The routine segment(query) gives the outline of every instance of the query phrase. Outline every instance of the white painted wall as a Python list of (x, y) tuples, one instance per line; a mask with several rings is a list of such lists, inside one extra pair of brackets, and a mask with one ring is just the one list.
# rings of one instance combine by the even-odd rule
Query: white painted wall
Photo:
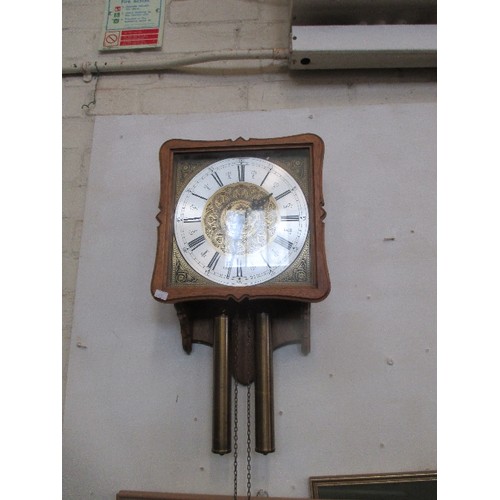
[[(79, 76), (63, 77), (63, 383), (67, 379), (64, 421), (64, 499), (112, 499), (119, 488), (231, 494), (231, 459), (210, 454), (210, 348), (196, 345), (191, 357), (182, 352), (176, 319), (170, 306), (159, 305), (148, 294), (154, 256), (159, 169), (156, 152), (163, 141), (171, 137), (226, 138), (236, 135), (279, 135), (276, 131), (319, 133), (326, 141), (325, 192), (332, 292), (326, 302), (312, 306), (312, 353), (304, 358), (293, 345), (275, 353), (277, 452), (271, 456), (254, 458), (254, 492), (263, 487), (272, 495), (307, 496), (307, 478), (311, 475), (435, 469), (435, 359), (435, 115), (436, 85), (434, 72), (418, 71), (324, 72), (292, 75), (280, 63), (236, 62), (205, 65), (163, 74), (102, 75), (97, 82), (96, 103), (87, 110), (80, 107), (93, 99), (96, 80), (86, 83)], [(173, 55), (212, 49), (287, 47), (288, 1), (240, 2), (217, 0), (208, 8), (203, 0), (169, 0), (167, 4), (164, 47), (153, 55)], [(104, 0), (63, 0), (63, 64), (115, 57), (136, 60), (154, 54), (145, 52), (100, 56), (97, 52)], [(249, 112), (235, 124), (229, 112)]]
[[(326, 301), (312, 307), (312, 353), (304, 358), (295, 345), (280, 349), (275, 354), (276, 438), (277, 452), (268, 456), (253, 456), (253, 488), (267, 490), (272, 496), (308, 496), (307, 481), (311, 475), (416, 470), (435, 468), (435, 181), (434, 168), (435, 106), (407, 104), (220, 114), (103, 117), (96, 120), (82, 242), (66, 402), (64, 434), (64, 481), (66, 498), (109, 498), (120, 489), (230, 494), (232, 490), (232, 455), (221, 457), (211, 454), (211, 348), (196, 345), (192, 356), (183, 354), (177, 320), (172, 306), (156, 303), (148, 293), (156, 245), (156, 219), (159, 183), (158, 151), (164, 140), (175, 137), (194, 139), (279, 136), (304, 132), (318, 133), (325, 141), (324, 191), (327, 213), (326, 236), (333, 291)], [(243, 460), (241, 482), (246, 483)]]

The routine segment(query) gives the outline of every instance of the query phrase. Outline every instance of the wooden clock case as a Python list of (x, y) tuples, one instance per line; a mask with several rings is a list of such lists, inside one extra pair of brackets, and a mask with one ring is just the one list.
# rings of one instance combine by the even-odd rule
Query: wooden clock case
[[(249, 384), (254, 380), (253, 335), (255, 313), (263, 311), (271, 316), (272, 344), (273, 350), (285, 344), (299, 343), (303, 354), (310, 352), (310, 303), (323, 300), (331, 290), (325, 250), (324, 229), (325, 212), (322, 188), (322, 168), (324, 145), (320, 137), (312, 133), (276, 138), (203, 141), (176, 139), (169, 140), (162, 145), (159, 153), (161, 174), (159, 211), (157, 218), (159, 224), (156, 257), (150, 292), (157, 301), (174, 304), (180, 321), (183, 348), (187, 353), (191, 352), (192, 342), (213, 345), (213, 318), (222, 313), (229, 314), (232, 330), (251, 331), (250, 343), (240, 336), (238, 348), (241, 358), (246, 361), (233, 368), (233, 374), (240, 383)], [(249, 286), (225, 286), (214, 283), (185, 283), (181, 285), (172, 283), (173, 267), (174, 214), (179, 193), (176, 189), (176, 155), (218, 154), (221, 158), (250, 156), (265, 153), (270, 155), (270, 162), (274, 161), (272, 154), (300, 150), (306, 159), (309, 180), (307, 197), (309, 213), (310, 249), (307, 262), (310, 267), (310, 279), (306, 282), (281, 282), (277, 281)]]

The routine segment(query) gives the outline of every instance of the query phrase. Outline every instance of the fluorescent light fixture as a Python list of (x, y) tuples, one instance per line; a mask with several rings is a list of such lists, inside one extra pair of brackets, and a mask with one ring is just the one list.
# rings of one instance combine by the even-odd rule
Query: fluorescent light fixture
[(421, 68), (437, 66), (437, 25), (410, 25), (402, 24), (400, 25), (353, 25), (331, 26), (292, 26), (291, 32), (289, 68), (295, 70), (338, 69), (373, 68)]

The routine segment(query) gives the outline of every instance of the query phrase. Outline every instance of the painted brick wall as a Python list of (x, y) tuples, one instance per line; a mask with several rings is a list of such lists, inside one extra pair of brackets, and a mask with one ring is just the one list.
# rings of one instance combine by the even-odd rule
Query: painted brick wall
[[(66, 379), (81, 232), (85, 202), (86, 187), (95, 115), (113, 115), (215, 112), (327, 106), (355, 106), (361, 104), (389, 104), (393, 102), (436, 102), (436, 81), (434, 71), (397, 71), (289, 73), (284, 62), (257, 61), (237, 62), (233, 61), (205, 64), (163, 73), (103, 75), (86, 83), (81, 76), (63, 76), (63, 381)], [(86, 61), (136, 60), (160, 56), (179, 56), (207, 50), (281, 48), (288, 46), (289, 14), (289, 0), (250, 1), (242, 0), (167, 0), (164, 41), (162, 50), (98, 54), (105, 0), (63, 0), (63, 66), (80, 65)], [(95, 103), (87, 108), (83, 106), (93, 101), (95, 95)]]
[[(258, 87), (267, 81), (272, 85), (285, 77), (280, 66), (250, 62), (217, 65), (222, 69), (222, 76), (214, 64), (167, 74), (106, 75), (86, 83), (80, 76), (63, 77), (63, 355), (63, 381), (66, 377), (79, 251), (80, 235), (83, 219), (86, 183), (90, 156), (94, 117), (98, 115), (180, 113), (204, 111), (230, 111), (250, 109), (263, 105), (262, 90)], [(187, 54), (195, 51), (240, 48), (261, 48), (286, 47), (288, 27), (288, 1), (257, 2), (218, 0), (207, 2), (203, 0), (167, 1), (163, 54)], [(151, 55), (148, 51), (99, 54), (98, 50), (105, 5), (105, 0), (64, 0), (63, 5), (63, 65), (81, 64), (86, 61), (124, 59), (137, 60)], [(95, 91), (96, 103), (89, 108), (81, 107), (93, 100)]]
[[(79, 340), (71, 337), (76, 284), (95, 117), (110, 115), (149, 115), (271, 110), (302, 108), (335, 107), (347, 109), (370, 105), (436, 103), (436, 75), (434, 70), (422, 70), (289, 72), (285, 61), (265, 61), (219, 62), (192, 66), (166, 72), (103, 74), (86, 82), (81, 75), (62, 76), (63, 115), (63, 353), (63, 403), (65, 395), (70, 346)], [(217, 50), (286, 48), (288, 44), (290, 0), (166, 0), (164, 37), (162, 50), (99, 53), (99, 42), (106, 0), (63, 0), (62, 68), (97, 61), (137, 61), (184, 56), (203, 51)], [(297, 489), (293, 486), (287, 494), (305, 496), (305, 481)]]

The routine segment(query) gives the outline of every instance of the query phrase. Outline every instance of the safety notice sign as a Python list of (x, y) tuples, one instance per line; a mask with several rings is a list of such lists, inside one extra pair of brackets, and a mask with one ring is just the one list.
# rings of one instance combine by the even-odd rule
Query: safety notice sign
[(106, 9), (103, 26), (101, 50), (125, 50), (161, 47), (163, 35), (164, 11), (164, 0), (106, 0)]

